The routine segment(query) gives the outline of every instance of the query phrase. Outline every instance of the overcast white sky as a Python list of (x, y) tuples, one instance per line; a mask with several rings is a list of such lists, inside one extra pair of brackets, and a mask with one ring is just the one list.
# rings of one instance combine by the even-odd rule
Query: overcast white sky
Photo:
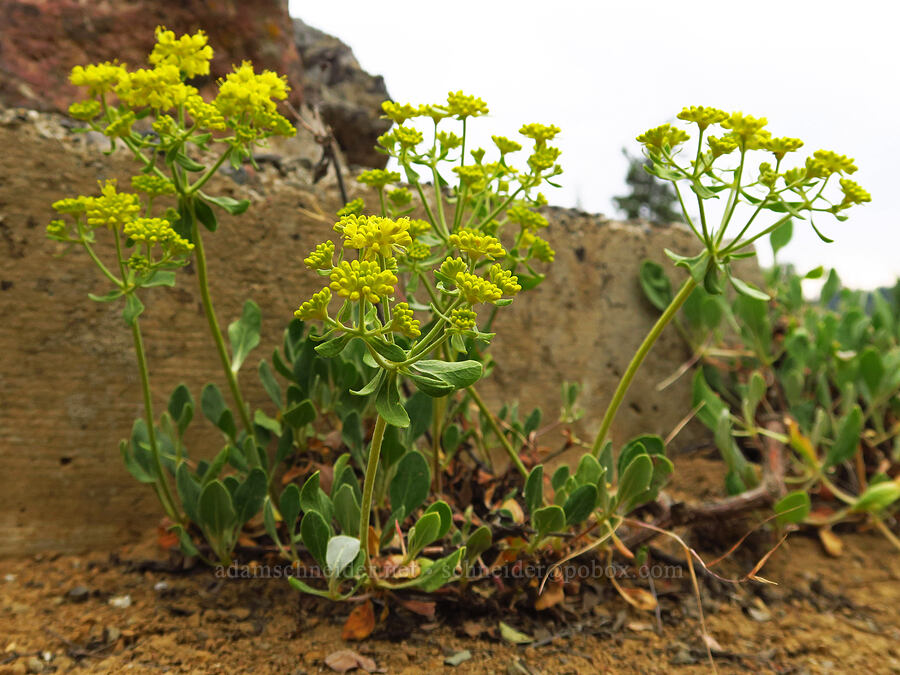
[[(780, 256), (805, 271), (819, 265), (836, 268), (847, 284), (863, 288), (893, 284), (900, 271), (900, 223), (896, 160), (900, 157), (900, 134), (897, 121), (900, 99), (900, 47), (894, 3), (869, 1), (756, 0), (752, 2), (635, 0), (550, 2), (533, 0), (428, 2), (412, 0), (387, 2), (290, 0), (290, 13), (350, 44), (364, 69), (384, 76), (392, 99), (412, 103), (444, 101), (448, 91), (461, 89), (486, 99), (492, 114), (470, 124), (482, 144), (494, 133), (514, 137), (523, 121), (560, 125), (564, 189), (545, 192), (552, 203), (616, 216), (610, 197), (626, 192), (623, 180), (627, 166), (621, 147), (637, 155), (636, 134), (673, 118), (684, 105), (708, 105), (768, 118), (772, 134), (802, 137), (806, 144), (801, 153), (826, 148), (855, 158), (860, 169), (853, 177), (872, 193), (873, 203), (855, 209), (847, 223), (824, 217), (816, 223), (835, 243), (821, 243), (804, 222), (796, 223), (794, 241)], [(766, 245), (759, 251), (764, 264), (772, 258)]]

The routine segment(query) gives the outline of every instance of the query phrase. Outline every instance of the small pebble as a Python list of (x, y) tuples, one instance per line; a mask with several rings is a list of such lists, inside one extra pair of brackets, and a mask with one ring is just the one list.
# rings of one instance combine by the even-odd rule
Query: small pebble
[(468, 650), (463, 650), (455, 653), (448, 657), (444, 661), (445, 664), (453, 667), (458, 666), (462, 663), (471, 659), (473, 654)]
[(90, 594), (90, 589), (79, 584), (68, 591), (67, 596), (70, 601), (78, 603), (86, 601)]
[(40, 673), (44, 672), (44, 664), (39, 658), (35, 657), (30, 657), (26, 662), (27, 673)]
[(4, 575), (4, 579), (7, 583), (11, 583), (15, 582), (16, 578), (17, 578), (15, 574), (8, 574)]
[(170, 585), (165, 581), (160, 581), (155, 584), (153, 588), (156, 592), (163, 593), (170, 589)]
[(129, 608), (132, 604), (132, 600), (130, 595), (123, 595), (121, 596), (114, 596), (109, 599), (108, 604), (114, 607), (121, 609), (125, 609)]

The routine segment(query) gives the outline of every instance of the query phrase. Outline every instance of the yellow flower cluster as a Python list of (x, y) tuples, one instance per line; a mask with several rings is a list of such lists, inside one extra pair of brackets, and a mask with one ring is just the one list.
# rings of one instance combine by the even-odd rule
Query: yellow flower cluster
[(475, 329), (477, 316), (476, 312), (470, 308), (458, 308), (451, 311), (449, 318), (452, 328), (459, 332), (463, 332)]
[(294, 316), (301, 320), (323, 320), (327, 318), (327, 310), (332, 296), (331, 291), (327, 286), (320, 291), (314, 294), (311, 299), (301, 304), (299, 308), (294, 312)]
[(390, 119), (395, 123), (399, 125), (404, 124), (407, 120), (418, 116), (420, 109), (410, 104), (401, 104), (391, 101), (384, 101), (382, 104), (382, 109), (386, 117)]
[(526, 229), (536, 229), (543, 228), (548, 226), (548, 221), (543, 215), (524, 206), (520, 205), (514, 205), (507, 210), (506, 215), (510, 221), (517, 224)]
[(175, 185), (166, 178), (153, 174), (142, 174), (131, 177), (131, 183), (133, 188), (154, 197), (166, 194), (175, 194)]
[(547, 241), (540, 237), (534, 234), (529, 230), (525, 230), (522, 237), (522, 245), (529, 249), (529, 256), (545, 263), (552, 263), (555, 258), (555, 252)]
[(417, 262), (428, 258), (431, 252), (430, 247), (423, 243), (418, 241), (413, 241), (413, 243), (407, 248), (406, 257), (409, 261)]
[(213, 55), (213, 50), (207, 43), (207, 37), (201, 29), (192, 35), (186, 35), (176, 38), (175, 33), (160, 26), (156, 30), (156, 36), (157, 42), (149, 57), (149, 62), (153, 65), (172, 65), (178, 68), (187, 79), (200, 75), (209, 75), (210, 71), (209, 63)]
[(500, 299), (504, 292), (492, 282), (469, 272), (459, 272), (454, 278), (455, 284), (466, 301), (470, 305), (474, 305), (480, 303), (493, 303)]
[(409, 225), (409, 229), (410, 235), (414, 238), (423, 235), (431, 229), (431, 225), (428, 221), (421, 219), (411, 219)]
[(148, 107), (161, 111), (168, 110), (185, 103), (190, 95), (196, 94), (196, 89), (187, 85), (182, 82), (180, 72), (177, 66), (169, 64), (163, 64), (151, 69), (139, 69), (125, 76), (116, 89), (116, 93), (122, 101), (132, 108)]
[(326, 241), (317, 245), (314, 251), (312, 251), (308, 257), (304, 259), (304, 264), (309, 268), (315, 270), (325, 270), (333, 267), (334, 242), (330, 240)]
[(453, 280), (455, 280), (457, 274), (468, 271), (468, 266), (466, 262), (459, 257), (453, 258), (447, 257), (439, 269), (440, 273)]
[(70, 75), (70, 82), (76, 86), (87, 87), (89, 97), (102, 96), (115, 90), (128, 75), (124, 65), (114, 61), (84, 66), (75, 66)]
[(758, 179), (759, 183), (771, 189), (773, 189), (777, 180), (779, 175), (773, 169), (769, 163), (762, 163), (759, 168), (759, 177)]
[(79, 101), (74, 103), (69, 106), (68, 111), (69, 115), (75, 119), (86, 121), (92, 120), (100, 114), (102, 110), (100, 102), (94, 99)]
[(538, 147), (545, 145), (547, 141), (552, 140), (560, 132), (560, 128), (554, 125), (545, 125), (537, 123), (524, 124), (520, 129), (519, 133), (526, 137), (533, 139)]
[(462, 145), (462, 141), (463, 139), (452, 132), (440, 131), (437, 135), (437, 139), (443, 151), (444, 150), (453, 150)]
[(231, 73), (219, 82), (219, 91), (214, 104), (226, 118), (233, 118), (242, 124), (247, 124), (259, 129), (270, 128), (277, 133), (288, 136), (288, 128), (293, 129), (289, 122), (276, 112), (276, 101), (286, 99), (289, 89), (286, 78), (268, 70), (256, 73), (251, 63), (245, 61)]
[(134, 111), (128, 111), (121, 115), (108, 125), (103, 132), (107, 137), (114, 138), (123, 138), (131, 135), (131, 128), (136, 120)]
[(194, 245), (176, 233), (168, 220), (160, 218), (136, 218), (126, 223), (123, 228), (123, 233), (133, 241), (139, 243), (145, 243), (150, 247), (159, 244), (168, 251), (174, 253), (187, 253), (194, 249)]
[(52, 208), (59, 213), (81, 213), (85, 212), (91, 199), (90, 197), (79, 196), (74, 198), (66, 198), (57, 201), (52, 204)]
[(395, 140), (400, 143), (401, 147), (406, 148), (411, 148), (423, 141), (423, 133), (412, 127), (398, 126), (393, 132)]
[(337, 211), (337, 216), (342, 217), (348, 215), (357, 215), (361, 214), (364, 208), (364, 202), (362, 198), (356, 198), (345, 204), (341, 209)]
[(331, 282), (329, 287), (339, 295), (353, 301), (357, 301), (364, 298), (373, 303), (379, 302), (381, 297), (390, 297), (393, 293), (397, 278), (390, 270), (384, 270), (375, 262), (355, 260), (351, 261), (342, 261), (340, 265), (332, 269), (330, 276)]
[(809, 160), (807, 168), (810, 169), (809, 163), (813, 165), (810, 174), (815, 173), (821, 176), (826, 177), (834, 173), (842, 173), (851, 174), (858, 171), (853, 159), (849, 158), (844, 155), (840, 155), (832, 151), (818, 150), (813, 153), (813, 157)]
[(731, 130), (732, 134), (744, 149), (761, 149), (771, 138), (770, 133), (763, 129), (767, 123), (767, 118), (758, 118), (735, 111), (720, 123), (723, 128)]
[(185, 109), (197, 127), (209, 130), (223, 130), (227, 128), (226, 120), (217, 106), (206, 102), (200, 95), (196, 94), (188, 97), (185, 104)]
[(360, 174), (356, 180), (361, 183), (378, 188), (382, 188), (388, 184), (400, 181), (400, 173), (381, 169), (370, 169)]
[(400, 207), (408, 205), (412, 200), (412, 194), (407, 188), (398, 188), (388, 192), (388, 198), (394, 206)]
[(473, 259), (477, 259), (483, 256), (491, 260), (505, 256), (506, 252), (498, 238), (469, 229), (463, 229), (450, 235), (448, 241), (454, 247), (467, 254)]
[(499, 150), (502, 155), (518, 151), (522, 149), (522, 145), (519, 143), (502, 136), (493, 135), (492, 140)]
[(411, 338), (416, 338), (421, 334), (420, 325), (420, 321), (413, 318), (413, 312), (405, 301), (394, 306), (393, 310), (391, 328), (393, 331), (398, 332)]
[(469, 165), (453, 167), (453, 171), (458, 175), (461, 182), (469, 187), (476, 192), (482, 190), (486, 185), (484, 169), (482, 166), (476, 164), (474, 165)]
[(727, 135), (723, 137), (708, 136), (707, 142), (714, 158), (731, 153), (738, 148), (738, 140), (731, 135)]
[(490, 281), (506, 295), (514, 295), (520, 291), (522, 287), (518, 283), (518, 278), (508, 270), (503, 270), (499, 264), (495, 264), (490, 267), (489, 273)]
[(769, 138), (763, 145), (763, 149), (771, 152), (775, 155), (776, 159), (782, 159), (789, 152), (794, 152), (804, 145), (802, 139), (787, 137)]
[(534, 152), (528, 159), (528, 164), (536, 173), (552, 168), (561, 153), (560, 149), (549, 146), (538, 147), (535, 148)]
[(690, 136), (682, 130), (669, 124), (663, 124), (663, 125), (650, 129), (637, 137), (636, 140), (649, 148), (661, 152), (665, 146), (672, 148), (689, 140)]
[(460, 91), (448, 93), (446, 109), (450, 116), (454, 116), (460, 119), (488, 114), (489, 110), (485, 102), (481, 99), (471, 95), (467, 95)]
[(136, 195), (128, 193), (117, 193), (116, 180), (108, 180), (101, 187), (101, 196), (88, 198), (86, 204), (87, 222), (89, 226), (94, 228), (103, 226), (116, 229), (131, 221), (140, 210), (140, 202)]
[(677, 116), (677, 118), (684, 121), (696, 123), (701, 131), (705, 129), (712, 124), (718, 124), (724, 121), (728, 118), (728, 113), (716, 108), (700, 106), (692, 106), (684, 108)]
[(341, 218), (334, 226), (334, 230), (344, 235), (344, 245), (364, 251), (364, 259), (371, 260), (379, 256), (392, 257), (395, 248), (405, 248), (412, 244), (412, 239), (409, 233), (409, 226), (410, 222), (408, 218), (391, 219), (378, 216), (350, 215)]
[(870, 193), (863, 189), (859, 184), (852, 180), (844, 178), (841, 178), (839, 182), (844, 198), (840, 206), (845, 208), (855, 204), (860, 204), (871, 201), (871, 197)]

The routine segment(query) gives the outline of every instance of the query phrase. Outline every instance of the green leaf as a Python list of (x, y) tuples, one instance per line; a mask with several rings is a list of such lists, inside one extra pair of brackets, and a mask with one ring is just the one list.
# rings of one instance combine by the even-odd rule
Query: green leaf
[(181, 525), (175, 525), (170, 529), (175, 532), (176, 532), (179, 538), (179, 546), (184, 555), (190, 557), (198, 557), (200, 553), (189, 535)]
[(281, 423), (278, 420), (267, 415), (264, 411), (257, 409), (254, 414), (253, 423), (257, 426), (270, 432), (276, 436), (280, 437), (282, 433)]
[(247, 300), (244, 305), (242, 315), (240, 319), (230, 324), (227, 331), (232, 351), (231, 372), (237, 373), (249, 352), (260, 343), (261, 315), (258, 305), (251, 300)]
[(617, 499), (620, 510), (623, 514), (629, 513), (636, 505), (640, 503), (651, 483), (653, 472), (653, 463), (648, 454), (641, 454), (633, 458), (626, 468), (619, 481), (617, 492)]
[(440, 516), (441, 526), (436, 539), (443, 538), (449, 531), (452, 525), (452, 511), (449, 505), (444, 500), (437, 500), (426, 509), (425, 514), (432, 513), (436, 513)]
[(258, 368), (258, 374), (264, 389), (278, 409), (282, 409), (282, 396), (280, 387), (271, 368), (266, 360), (261, 359)]
[(301, 522), (300, 532), (303, 543), (312, 556), (320, 566), (327, 569), (327, 553), (328, 543), (332, 536), (332, 530), (325, 518), (318, 511), (312, 510), (305, 513)]
[(513, 628), (500, 620), (499, 625), (501, 637), (508, 642), (515, 644), (527, 644), (533, 642), (534, 638), (524, 633)]
[(372, 378), (362, 389), (358, 390), (349, 389), (350, 393), (354, 395), (363, 397), (368, 396), (376, 392), (380, 386), (386, 375), (386, 371), (380, 368), (379, 368)]
[(325, 341), (319, 344), (315, 347), (315, 351), (321, 356), (325, 358), (332, 358), (340, 354), (351, 340), (352, 336), (347, 334)]
[(533, 514), (543, 506), (543, 464), (538, 464), (529, 473), (525, 483), (524, 490), (525, 500), (529, 513)]
[(242, 525), (255, 516), (261, 509), (267, 493), (268, 483), (268, 478), (265, 472), (260, 468), (254, 468), (236, 491), (233, 500), (236, 511), (238, 526)]
[(778, 252), (786, 246), (791, 241), (793, 233), (793, 221), (789, 219), (781, 226), (771, 232), (769, 238), (773, 253), (773, 257), (777, 257)]
[(430, 427), (432, 422), (433, 406), (433, 398), (422, 392), (416, 392), (407, 400), (404, 406), (411, 421), (407, 435), (408, 441), (412, 443), (422, 436)]
[(300, 501), (301, 507), (304, 512), (315, 511), (325, 518), (326, 522), (330, 523), (333, 517), (333, 506), (330, 499), (320, 486), (320, 472), (316, 471), (304, 484), (300, 492)]
[(192, 418), (195, 404), (191, 394), (186, 385), (180, 384), (174, 390), (169, 399), (167, 409), (175, 422), (177, 426), (179, 435), (183, 435)]
[(455, 386), (441, 379), (411, 370), (406, 373), (422, 393), (434, 398), (439, 398), (448, 395), (456, 390)]
[(490, 529), (487, 525), (482, 525), (473, 532), (466, 541), (466, 557), (469, 564), (473, 564), (476, 559), (490, 548), (492, 544), (492, 534)]
[(742, 295), (758, 300), (767, 302), (772, 299), (770, 296), (753, 285), (738, 278), (730, 275), (729, 279), (736, 290)]
[(859, 357), (859, 372), (868, 390), (870, 396), (877, 394), (880, 385), (884, 377), (885, 371), (883, 360), (877, 348), (870, 345), (863, 350)]
[(122, 314), (124, 320), (129, 326), (133, 326), (138, 318), (145, 309), (142, 303), (135, 293), (128, 293), (126, 296), (126, 305)]
[(583, 484), (571, 493), (563, 506), (566, 517), (566, 526), (578, 525), (590, 516), (597, 504), (599, 495), (596, 485), (592, 484)]
[(483, 368), (480, 362), (471, 360), (455, 362), (451, 362), (436, 360), (423, 360), (416, 363), (413, 367), (418, 371), (444, 381), (458, 389), (470, 386), (480, 379), (483, 372)]
[(229, 538), (234, 529), (238, 525), (237, 518), (233, 505), (231, 495), (223, 483), (218, 480), (213, 480), (203, 488), (198, 503), (198, 511), (199, 525), (213, 538), (221, 542)]
[(283, 413), (282, 419), (294, 429), (300, 429), (315, 420), (317, 415), (316, 409), (309, 399), (305, 399), (294, 405)]
[(244, 199), (238, 200), (227, 196), (217, 197), (212, 197), (205, 194), (201, 193), (203, 198), (208, 202), (216, 205), (232, 215), (239, 215), (245, 212), (248, 208), (250, 204), (249, 200)]
[(345, 483), (338, 489), (333, 498), (335, 516), (341, 528), (342, 532), (358, 533), (359, 530), (361, 510), (360, 505), (353, 487), (349, 484)]
[(397, 465), (395, 476), (390, 482), (389, 491), (392, 513), (397, 516), (397, 520), (401, 522), (423, 503), (430, 491), (431, 475), (427, 460), (417, 450), (412, 450), (403, 456)]
[(296, 522), (301, 511), (300, 490), (296, 484), (291, 483), (283, 490), (279, 500), (279, 510), (283, 521), (287, 527), (288, 533), (292, 535), (296, 528)]
[(87, 297), (96, 302), (105, 303), (110, 302), (117, 299), (125, 293), (120, 289), (115, 289), (101, 296), (96, 295), (90, 292)]
[(199, 524), (199, 500), (201, 492), (200, 484), (193, 477), (190, 470), (184, 461), (178, 467), (176, 471), (176, 489), (183, 508), (189, 519), (193, 522)]
[(859, 512), (869, 512), (876, 513), (884, 509), (900, 499), (900, 485), (894, 480), (872, 484), (866, 489), (853, 506), (853, 510)]
[(646, 297), (657, 310), (663, 311), (668, 307), (674, 297), (671, 283), (662, 266), (651, 260), (644, 260), (641, 265), (639, 275), (640, 283)]
[(360, 543), (357, 538), (344, 535), (337, 535), (329, 540), (327, 546), (326, 553), (327, 575), (336, 579), (345, 569), (355, 561), (360, 552)]
[(143, 288), (158, 287), (175, 287), (176, 276), (174, 271), (166, 270), (155, 270), (151, 277), (140, 284)]
[(208, 231), (213, 232), (217, 230), (218, 224), (216, 216), (212, 209), (206, 203), (201, 200), (194, 200), (194, 211), (197, 218), (200, 222)]
[(415, 557), (427, 546), (439, 538), (441, 527), (441, 517), (439, 513), (432, 512), (423, 514), (423, 515), (410, 530), (408, 540), (408, 553), (409, 557)]
[(390, 425), (402, 428), (408, 427), (410, 423), (409, 417), (405, 409), (400, 402), (400, 398), (396, 380), (396, 375), (390, 375), (384, 381), (376, 396), (375, 405), (378, 412), (384, 419)]
[(436, 591), (452, 579), (463, 555), (465, 554), (465, 547), (461, 547), (449, 555), (436, 561), (429, 567), (425, 571), (420, 577), (416, 586), (426, 592), (430, 593)]
[(190, 157), (179, 150), (174, 154), (174, 162), (176, 163), (185, 169), (192, 172), (198, 172), (203, 171), (206, 167), (190, 158)]
[(398, 362), (402, 362), (406, 360), (407, 356), (406, 352), (397, 344), (388, 342), (382, 338), (377, 336), (371, 336), (366, 339), (369, 345), (380, 355), (389, 361)]
[(825, 461), (825, 468), (834, 466), (852, 458), (857, 452), (863, 425), (864, 415), (859, 405), (854, 405), (852, 409), (839, 421), (834, 442), (827, 450)]
[(561, 532), (565, 529), (566, 523), (566, 513), (562, 507), (555, 505), (551, 505), (536, 510), (532, 515), (532, 525), (540, 539), (552, 532)]
[(779, 526), (783, 526), (792, 523), (799, 523), (803, 521), (810, 512), (811, 505), (809, 496), (805, 491), (799, 490), (788, 494), (777, 502), (774, 506), (774, 510), (777, 515), (776, 521)]
[(820, 296), (820, 302), (824, 305), (828, 305), (841, 288), (841, 282), (836, 272), (833, 268), (829, 273), (828, 277), (822, 288)]
[(580, 485), (591, 484), (595, 485), (603, 474), (604, 470), (597, 460), (590, 454), (585, 454), (582, 457), (576, 470), (575, 476), (576, 482)]
[(201, 409), (206, 417), (216, 426), (226, 434), (230, 439), (234, 440), (236, 433), (236, 429), (233, 416), (231, 412), (227, 407), (223, 396), (219, 388), (214, 384), (209, 383), (205, 386), (201, 394)]
[(556, 470), (551, 478), (551, 485), (555, 491), (559, 491), (560, 489), (565, 483), (569, 476), (570, 471), (568, 465), (561, 465)]

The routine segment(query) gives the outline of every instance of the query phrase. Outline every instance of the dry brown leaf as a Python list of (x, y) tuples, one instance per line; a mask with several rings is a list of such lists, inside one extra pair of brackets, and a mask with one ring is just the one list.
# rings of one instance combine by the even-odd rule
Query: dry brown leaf
[(501, 509), (507, 510), (512, 516), (513, 521), (518, 524), (521, 524), (525, 522), (525, 514), (520, 504), (515, 499), (508, 499), (501, 505)]
[(725, 651), (717, 641), (710, 635), (706, 634), (702, 634), (701, 637), (708, 648), (714, 653), (720, 653)]
[(625, 627), (629, 630), (633, 632), (642, 632), (653, 631), (654, 627), (650, 624), (645, 622), (632, 621), (627, 623)]
[(819, 537), (825, 551), (830, 557), (840, 557), (843, 553), (844, 546), (842, 540), (829, 528), (823, 527), (818, 529)]
[(281, 479), (282, 485), (286, 486), (287, 485), (292, 482), (294, 478), (302, 477), (307, 471), (307, 467), (294, 466), (288, 469), (283, 475)]
[(539, 595), (534, 604), (535, 610), (544, 610), (554, 606), (562, 602), (565, 596), (562, 583), (551, 583), (546, 586), (543, 592)]
[(157, 541), (159, 546), (162, 550), (167, 551), (177, 546), (179, 542), (179, 538), (178, 534), (171, 530), (169, 530), (161, 524), (157, 529)]
[(463, 632), (471, 638), (475, 638), (490, 630), (489, 626), (483, 623), (472, 620), (463, 621), (462, 628)]
[(637, 609), (644, 611), (654, 611), (657, 606), (657, 599), (648, 591), (641, 588), (627, 588), (619, 586), (617, 589), (624, 600)]
[(343, 640), (362, 640), (368, 637), (374, 629), (375, 625), (375, 618), (373, 606), (370, 600), (366, 600), (366, 602), (353, 609), (347, 619), (343, 627), (342, 636)]
[(436, 603), (432, 602), (415, 600), (406, 600), (397, 598), (397, 602), (402, 606), (412, 612), (430, 619), (435, 618)]
[(374, 672), (376, 669), (376, 664), (372, 659), (359, 654), (357, 652), (347, 649), (342, 649), (329, 654), (325, 659), (325, 664), (335, 671), (340, 673), (344, 673), (355, 669), (360, 668), (368, 672)]

